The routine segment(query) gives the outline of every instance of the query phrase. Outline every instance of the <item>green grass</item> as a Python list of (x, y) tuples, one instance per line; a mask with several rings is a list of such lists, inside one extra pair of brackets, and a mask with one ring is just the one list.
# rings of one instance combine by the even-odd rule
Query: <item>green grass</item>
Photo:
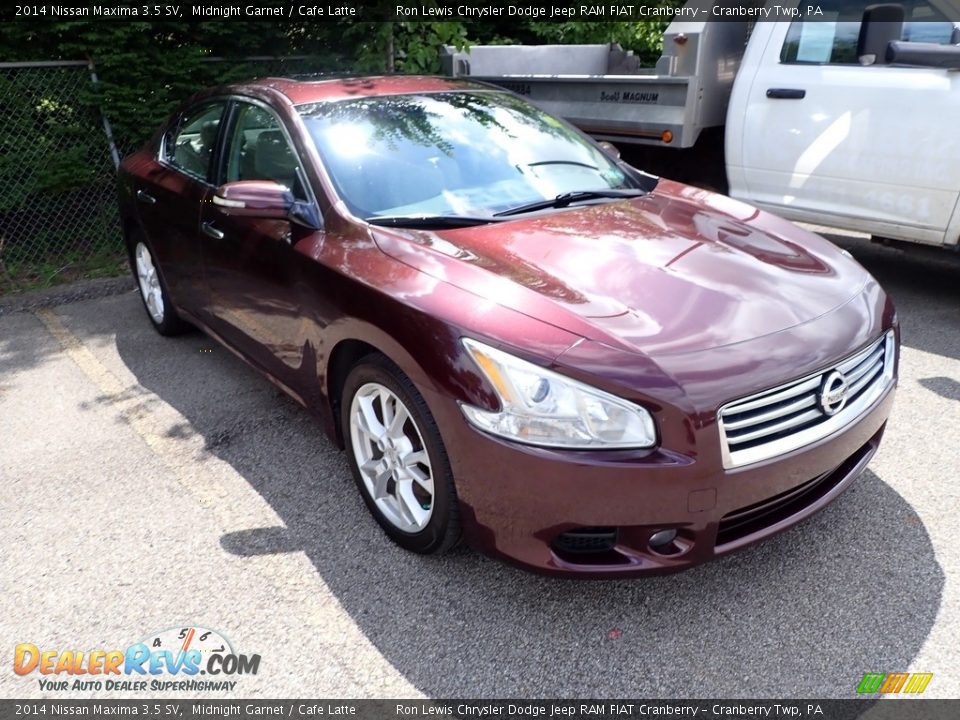
[(83, 257), (78, 254), (29, 263), (25, 262), (0, 265), (0, 296), (32, 290), (44, 289), (81, 280), (121, 276), (130, 273), (126, 254), (112, 247), (109, 251), (102, 251), (91, 256)]

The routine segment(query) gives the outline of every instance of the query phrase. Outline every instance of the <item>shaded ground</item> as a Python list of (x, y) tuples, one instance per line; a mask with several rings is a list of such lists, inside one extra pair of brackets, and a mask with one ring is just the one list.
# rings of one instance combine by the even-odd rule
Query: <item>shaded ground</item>
[[(240, 651), (262, 654), (262, 673), (242, 679), (234, 695), (279, 697), (516, 696), (849, 696), (864, 672), (914, 669), (936, 674), (926, 694), (960, 697), (956, 637), (960, 636), (960, 552), (955, 543), (960, 436), (960, 259), (900, 252), (840, 239), (892, 292), (901, 314), (904, 344), (901, 388), (884, 445), (865, 476), (841, 499), (815, 518), (764, 545), (680, 575), (630, 582), (563, 582), (526, 574), (462, 549), (440, 559), (412, 557), (388, 544), (358, 498), (345, 463), (305, 413), (229, 354), (199, 334), (168, 341), (152, 333), (134, 292), (47, 309), (0, 315), (0, 544), (0, 648), (26, 641), (58, 648), (123, 647), (155, 630), (192, 622), (223, 631)], [(43, 695), (34, 678), (22, 678), (0, 672), (0, 696)]]

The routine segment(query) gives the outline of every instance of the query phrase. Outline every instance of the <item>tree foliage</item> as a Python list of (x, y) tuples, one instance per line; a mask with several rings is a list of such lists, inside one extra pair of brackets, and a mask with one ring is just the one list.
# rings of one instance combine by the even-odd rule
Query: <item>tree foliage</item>
[[(0, 72), (0, 223), (0, 227), (26, 227), (29, 217), (83, 217), (86, 224), (65, 229), (56, 223), (36, 222), (48, 234), (20, 240), (19, 249), (63, 258), (64, 236), (79, 247), (92, 247), (94, 236), (103, 248), (116, 242), (116, 223), (113, 190), (112, 170), (100, 124), (102, 115), (108, 119), (121, 156), (139, 147), (178, 104), (202, 87), (263, 76), (305, 73), (392, 73), (431, 74), (440, 72), (439, 51), (444, 44), (461, 48), (473, 44), (600, 43), (617, 42), (651, 63), (658, 54), (663, 23), (570, 22), (554, 23), (497, 18), (474, 22), (421, 22), (345, 23), (234, 21), (22, 21), (0, 24), (0, 63), (48, 60), (82, 60), (94, 63), (99, 82), (86, 82), (84, 67)], [(0, 231), (0, 266), (12, 257)], [(247, 60), (254, 56), (266, 56), (275, 60)], [(413, 116), (396, 120), (410, 124)]]
[[(66, 192), (89, 181), (90, 157), (103, 150), (103, 136), (88, 130), (96, 126), (101, 112), (109, 119), (120, 155), (136, 149), (181, 101), (202, 87), (266, 75), (347, 72), (428, 74), (440, 72), (439, 49), (446, 44), (461, 47), (482, 43), (571, 43), (618, 42), (652, 62), (659, 50), (660, 23), (580, 22), (556, 23), (496, 19), (484, 22), (272, 23), (259, 21), (203, 22), (152, 21), (106, 22), (78, 20), (0, 23), (0, 61), (92, 60), (100, 82), (83, 85), (83, 91), (71, 101), (25, 93), (4, 77), (0, 100), (7, 105), (7, 120), (0, 130), (0, 186), (17, 189), (3, 193), (4, 205), (17, 205), (31, 192)], [(309, 56), (301, 62), (247, 61), (250, 56)], [(37, 152), (46, 147), (70, 149), (54, 151), (44, 163), (36, 163)], [(33, 170), (25, 172), (25, 164), (33, 164)], [(31, 137), (31, 148), (22, 144)]]
[[(87, 95), (83, 101), (100, 104), (112, 122), (119, 146), (126, 152), (145, 140), (160, 120), (181, 100), (202, 86), (260, 75), (266, 64), (241, 62), (244, 57), (309, 55), (312, 59), (308, 69), (318, 72), (374, 72), (439, 73), (439, 48), (444, 45), (464, 46), (476, 43), (550, 42), (555, 43), (618, 42), (647, 59), (656, 57), (662, 23), (583, 22), (549, 23), (498, 19), (484, 22), (272, 23), (257, 21), (210, 21), (191, 23), (172, 21), (117, 22), (77, 21), (50, 22), (44, 21), (0, 24), (0, 61), (63, 60), (94, 60), (100, 81), (96, 95)], [(228, 62), (210, 63), (212, 57), (226, 58)]]

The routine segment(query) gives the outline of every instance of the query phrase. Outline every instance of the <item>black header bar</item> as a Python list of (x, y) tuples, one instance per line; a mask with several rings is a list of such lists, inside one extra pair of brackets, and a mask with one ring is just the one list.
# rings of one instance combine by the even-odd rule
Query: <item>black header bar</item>
[(59, 2), (18, 2), (0, 7), (0, 21), (53, 21), (76, 20), (127, 21), (161, 20), (204, 21), (257, 20), (267, 22), (419, 22), (442, 21), (472, 22), (492, 19), (547, 22), (591, 21), (596, 22), (644, 22), (680, 19), (690, 21), (748, 21), (835, 20), (836, 0), (780, 0), (767, 3), (749, 0), (724, 0), (720, 2), (678, 3), (664, 0), (583, 2), (531, 0), (496, 2), (492, 0), (404, 0), (365, 2), (354, 0), (305, 1), (301, 0), (208, 0), (204, 2), (102, 2), (87, 0), (63, 0)]
[(0, 720), (31, 718), (133, 717), (157, 720), (210, 720), (240, 718), (286, 718), (296, 720), (407, 720), (428, 718), (438, 720), (640, 720), (672, 718), (697, 718), (701, 720), (740, 720), (756, 718), (818, 720), (852, 720), (879, 705), (896, 702), (889, 715), (900, 720), (944, 720), (960, 717), (960, 700), (929, 700), (918, 698), (899, 700), (828, 700), (824, 699), (796, 700), (639, 700), (635, 699), (619, 700), (324, 700), (315, 699), (283, 700), (151, 699), (84, 700), (65, 698), (60, 699), (0, 701)]

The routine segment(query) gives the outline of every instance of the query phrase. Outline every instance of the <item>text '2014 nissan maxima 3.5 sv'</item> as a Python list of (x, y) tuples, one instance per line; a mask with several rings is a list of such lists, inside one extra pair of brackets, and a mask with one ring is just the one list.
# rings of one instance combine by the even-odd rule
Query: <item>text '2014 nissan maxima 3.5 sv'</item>
[(783, 220), (722, 196), (645, 174), (620, 161), (615, 152), (512, 94), (474, 83), (433, 78), (391, 77), (307, 82), (276, 79), (206, 90), (189, 100), (143, 149), (124, 159), (119, 179), (124, 235), (148, 317), (162, 335), (197, 326), (242, 357), (317, 416), (331, 439), (346, 451), (361, 497), (387, 535), (409, 551), (437, 554), (463, 538), (475, 548), (525, 567), (557, 575), (622, 576), (680, 570), (767, 538), (825, 507), (853, 482), (876, 451), (890, 410), (897, 373), (898, 330), (894, 306), (873, 278), (845, 252)]

